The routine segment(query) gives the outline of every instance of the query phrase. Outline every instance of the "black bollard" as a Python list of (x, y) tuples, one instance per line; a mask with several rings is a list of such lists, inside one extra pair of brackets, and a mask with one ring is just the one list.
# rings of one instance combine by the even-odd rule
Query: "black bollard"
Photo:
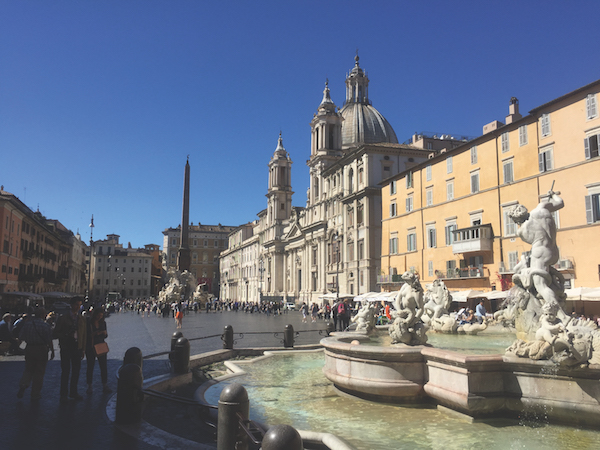
[(296, 429), (289, 425), (275, 425), (270, 427), (264, 436), (262, 442), (262, 450), (303, 450), (303, 442), (300, 435)]
[(327, 322), (326, 327), (326, 331), (328, 337), (332, 332), (336, 331), (335, 330), (335, 324), (332, 322)]
[(184, 374), (189, 372), (190, 349), (190, 345), (188, 340), (184, 337), (180, 337), (175, 344), (173, 351), (170, 353), (169, 357), (175, 374)]
[(122, 366), (118, 373), (117, 399), (116, 404), (116, 423), (123, 424), (139, 423), (141, 420), (144, 395), (141, 390), (143, 385), (143, 377), (141, 367), (136, 364), (127, 364)]
[(285, 326), (284, 335), (284, 347), (287, 348), (293, 348), (294, 346), (294, 330), (292, 325), (290, 324), (289, 324)]
[(181, 331), (177, 331), (173, 333), (171, 340), (171, 351), (173, 351), (176, 343), (179, 338), (183, 337), (183, 333)]
[(227, 325), (224, 329), (224, 333), (222, 338), (223, 340), (223, 349), (233, 349), (234, 341), (234, 336), (233, 329), (231, 325)]
[(218, 405), (217, 440), (217, 450), (232, 450), (230, 449), (244, 450), (248, 450), (248, 439), (246, 434), (239, 425), (239, 420), (247, 420), (249, 416), (249, 403), (247, 391), (242, 385), (234, 383), (225, 387), (221, 393)]
[(130, 364), (134, 364), (138, 365), (141, 369), (143, 366), (143, 357), (142, 353), (140, 349), (136, 347), (130, 347), (125, 353), (123, 360), (123, 366)]

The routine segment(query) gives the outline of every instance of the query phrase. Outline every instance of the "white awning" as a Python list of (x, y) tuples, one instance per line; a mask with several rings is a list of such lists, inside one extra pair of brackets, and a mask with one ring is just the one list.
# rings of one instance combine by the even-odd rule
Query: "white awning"
[(354, 298), (354, 302), (360, 302), (364, 301), (375, 302), (386, 301), (390, 302), (394, 300), (395, 296), (397, 295), (397, 291), (392, 292), (371, 292), (359, 295)]
[(509, 293), (509, 291), (491, 291), (483, 294), (484, 297), (491, 300), (494, 299), (504, 299), (508, 297)]
[(463, 303), (467, 302), (468, 299), (472, 298), (485, 297), (485, 293), (481, 291), (473, 290), (468, 290), (464, 291), (450, 292), (452, 296), (452, 301)]
[(600, 301), (600, 288), (576, 287), (577, 288), (565, 289), (566, 300), (575, 301), (581, 300), (594, 301)]

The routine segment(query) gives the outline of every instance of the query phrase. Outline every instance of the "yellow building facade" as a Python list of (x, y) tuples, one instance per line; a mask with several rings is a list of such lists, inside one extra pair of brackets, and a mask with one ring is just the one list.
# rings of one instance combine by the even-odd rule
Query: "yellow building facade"
[(516, 236), (517, 225), (507, 216), (509, 208), (520, 203), (531, 211), (551, 188), (560, 192), (565, 206), (555, 214), (560, 259), (556, 266), (566, 279), (566, 287), (600, 287), (600, 161), (598, 149), (600, 140), (600, 80), (537, 107), (524, 117), (518, 113), (518, 99), (512, 98), (505, 124), (494, 122), (485, 126), (483, 135), (456, 148), (440, 153), (432, 153), (427, 161), (382, 182), (382, 265), (378, 282), (383, 290), (395, 290), (400, 275), (407, 270), (417, 271), (423, 284), (441, 278), (451, 290), (505, 290), (510, 287), (513, 268), (531, 246)]

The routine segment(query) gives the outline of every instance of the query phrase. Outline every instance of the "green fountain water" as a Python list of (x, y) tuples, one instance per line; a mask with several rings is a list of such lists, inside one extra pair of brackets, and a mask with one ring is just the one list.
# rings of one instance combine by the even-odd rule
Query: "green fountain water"
[(211, 404), (217, 404), (220, 393), (226, 382), (241, 383), (247, 388), (250, 400), (250, 416), (254, 420), (270, 424), (290, 424), (299, 429), (333, 433), (346, 440), (357, 449), (373, 450), (422, 449), (530, 449), (534, 448), (557, 449), (579, 449), (597, 448), (600, 441), (600, 432), (553, 425), (544, 422), (544, 411), (540, 411), (538, 417), (518, 420), (506, 419), (495, 419), (472, 422), (462, 417), (442, 412), (432, 406), (410, 407), (374, 403), (338, 395), (333, 386), (322, 374), (324, 359), (322, 351), (313, 353), (281, 354), (243, 366), (247, 374), (215, 385), (206, 392), (205, 397)]

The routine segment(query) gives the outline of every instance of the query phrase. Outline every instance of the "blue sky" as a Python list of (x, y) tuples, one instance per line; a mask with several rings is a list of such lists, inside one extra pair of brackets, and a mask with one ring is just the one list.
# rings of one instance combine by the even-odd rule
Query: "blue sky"
[(236, 225), (252, 221), (266, 205), (267, 164), (276, 147), (279, 131), (292, 160), (293, 205), (304, 206), (309, 179), (305, 162), (310, 156), (310, 121), (320, 102), (325, 81), (329, 78), (332, 98), (339, 107), (344, 103), (344, 77), (353, 66), (356, 49), (370, 80), (369, 99), (391, 124), (402, 142), (418, 130), (477, 137), (485, 123), (505, 118), (511, 96), (519, 97), (521, 113), (600, 78), (600, 48), (595, 25), (600, 12), (599, 1), (478, 1), (217, 1), (182, 0), (160, 1), (16, 1), (0, 0), (0, 183), (31, 208), (59, 221), (88, 241), (90, 215), (95, 217), (94, 239), (115, 233), (135, 247), (151, 243), (162, 244), (163, 229), (180, 224), (184, 165), (189, 154), (191, 167), (190, 219), (193, 223)]

